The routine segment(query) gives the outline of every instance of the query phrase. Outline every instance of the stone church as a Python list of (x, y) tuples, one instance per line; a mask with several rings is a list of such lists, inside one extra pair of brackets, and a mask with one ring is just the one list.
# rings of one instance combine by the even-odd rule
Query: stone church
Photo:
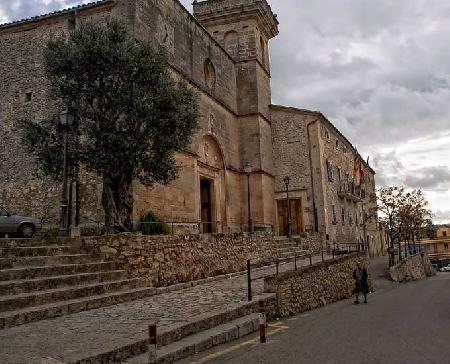
[[(85, 20), (104, 21), (112, 17), (120, 18), (137, 40), (145, 40), (166, 48), (169, 55), (169, 68), (178, 78), (187, 80), (198, 93), (200, 101), (201, 126), (190, 147), (177, 153), (177, 160), (181, 168), (180, 177), (169, 185), (148, 189), (136, 183), (134, 187), (135, 208), (134, 217), (136, 221), (149, 210), (178, 227), (199, 227), (202, 233), (230, 232), (248, 229), (248, 202), (255, 230), (274, 229), (278, 235), (286, 235), (288, 215), (292, 218), (292, 234), (329, 244), (368, 241), (374, 252), (381, 246), (381, 236), (374, 221), (367, 218), (376, 205), (374, 172), (348, 140), (319, 112), (272, 105), (269, 41), (278, 35), (278, 20), (266, 0), (216, 0), (194, 1), (193, 16), (176, 0), (104, 0), (89, 4), (0, 26), (0, 202), (17, 213), (33, 215), (51, 224), (57, 220), (59, 186), (36, 176), (36, 164), (23, 149), (14, 128), (16, 121), (26, 117), (38, 121), (46, 116), (46, 111), (52, 104), (43, 67), (42, 49), (51, 35), (65, 34)], [(82, 188), (82, 222), (102, 221), (100, 177), (84, 173)], [(251, 173), (244, 172), (244, 165), (251, 165)], [(288, 205), (286, 187), (290, 197)], [(288, 175), (289, 185), (284, 184)]]

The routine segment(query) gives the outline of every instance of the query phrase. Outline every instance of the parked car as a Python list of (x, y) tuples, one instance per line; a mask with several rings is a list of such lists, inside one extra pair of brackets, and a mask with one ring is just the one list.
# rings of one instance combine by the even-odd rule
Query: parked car
[(20, 216), (13, 213), (0, 206), (0, 235), (10, 235), (19, 236), (23, 238), (32, 238), (42, 227), (41, 223), (39, 220), (29, 217)]
[(446, 265), (448, 266), (442, 267), (440, 268), (439, 271), (444, 272), (450, 272), (450, 265)]

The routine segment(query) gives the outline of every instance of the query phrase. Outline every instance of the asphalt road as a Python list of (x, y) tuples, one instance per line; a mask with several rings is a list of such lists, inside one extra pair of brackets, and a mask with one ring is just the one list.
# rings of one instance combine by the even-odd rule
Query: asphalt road
[(377, 292), (369, 296), (369, 304), (352, 305), (353, 300), (346, 300), (320, 309), (271, 324), (268, 344), (259, 344), (257, 335), (253, 335), (228, 345), (224, 345), (190, 358), (182, 363), (215, 363), (240, 364), (244, 363), (273, 364), (294, 363), (319, 364), (422, 364), (433, 363), (446, 364), (450, 363), (450, 273), (440, 273), (435, 277), (421, 281), (401, 285), (392, 283), (382, 278), (380, 262), (374, 272)]

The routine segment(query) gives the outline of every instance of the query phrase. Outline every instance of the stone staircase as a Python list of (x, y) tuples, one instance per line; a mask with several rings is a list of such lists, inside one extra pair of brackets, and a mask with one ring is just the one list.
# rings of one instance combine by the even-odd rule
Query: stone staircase
[(276, 238), (277, 248), (277, 255), (279, 259), (285, 259), (294, 258), (295, 256), (299, 257), (308, 254), (308, 252), (302, 249), (299, 245), (299, 240), (294, 238), (289, 239), (284, 237)]
[(113, 262), (105, 262), (80, 253), (78, 248), (57, 241), (44, 243), (34, 240), (7, 240), (0, 240), (0, 329), (51, 318), (112, 305), (154, 295), (156, 291), (145, 279), (131, 278), (126, 271)]

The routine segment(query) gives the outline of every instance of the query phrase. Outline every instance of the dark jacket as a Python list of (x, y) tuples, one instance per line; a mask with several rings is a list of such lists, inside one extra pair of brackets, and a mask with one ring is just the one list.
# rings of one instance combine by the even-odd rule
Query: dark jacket
[(368, 281), (368, 275), (367, 270), (363, 267), (362, 272), (361, 278), (359, 281), (357, 275), (357, 270), (355, 269), (353, 273), (353, 277), (355, 280), (355, 287), (354, 292), (357, 293), (361, 292), (362, 293), (367, 293), (369, 292)]

